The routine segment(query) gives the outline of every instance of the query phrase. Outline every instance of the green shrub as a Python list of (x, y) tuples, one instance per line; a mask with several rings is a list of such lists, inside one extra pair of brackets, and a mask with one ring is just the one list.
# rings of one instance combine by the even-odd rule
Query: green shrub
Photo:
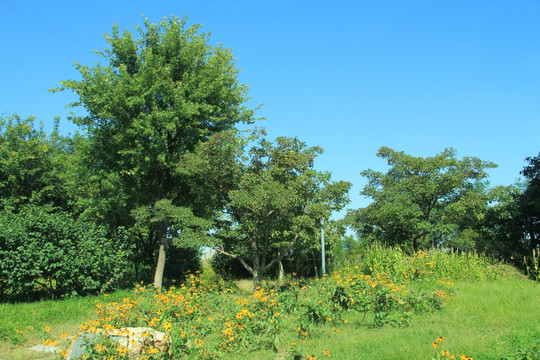
[(103, 229), (82, 221), (75, 220), (65, 213), (52, 211), (49, 207), (28, 206), (18, 213), (3, 212), (0, 216), (0, 292), (6, 298), (29, 300), (34, 296), (54, 297), (81, 294), (96, 293), (111, 286), (122, 276), (126, 266), (126, 257), (121, 246), (106, 237)]

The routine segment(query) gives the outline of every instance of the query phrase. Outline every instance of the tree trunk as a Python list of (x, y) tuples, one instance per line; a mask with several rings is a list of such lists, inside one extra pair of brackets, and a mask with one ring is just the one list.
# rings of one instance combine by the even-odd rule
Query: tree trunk
[(158, 257), (154, 279), (154, 286), (157, 288), (162, 288), (164, 270), (165, 268), (166, 255), (167, 247), (167, 224), (164, 222), (160, 222), (159, 246), (159, 252)]
[(315, 278), (316, 278), (320, 277), (318, 275), (318, 271), (317, 264), (314, 252), (312, 250), (311, 254), (312, 254), (313, 265), (315, 274)]
[[(163, 278), (166, 260), (167, 244), (168, 221), (164, 220), (159, 222), (159, 250), (158, 257), (154, 279), (154, 286), (157, 288), (162, 288)], [(158, 194), (157, 199), (170, 199), (170, 189), (171, 177), (169, 168), (164, 168), (161, 174), (161, 180), (158, 187)], [(171, 133), (167, 132), (168, 144), (171, 144)]]
[(254, 269), (253, 274), (253, 290), (256, 291), (259, 286), (260, 288), (262, 281), (262, 273), (261, 269)]
[[(280, 257), (278, 264), (279, 269), (278, 272), (278, 280), (280, 285), (283, 284), (284, 270), (283, 264)], [(279, 252), (278, 255), (279, 257)]]

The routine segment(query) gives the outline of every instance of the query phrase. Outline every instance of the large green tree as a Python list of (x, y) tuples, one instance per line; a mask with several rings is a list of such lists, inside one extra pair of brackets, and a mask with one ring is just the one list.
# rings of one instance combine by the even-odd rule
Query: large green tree
[(161, 288), (166, 256), (167, 243), (173, 229), (180, 232), (190, 227), (178, 218), (190, 212), (191, 195), (190, 186), (174, 172), (181, 155), (193, 151), (197, 143), (216, 133), (233, 128), (237, 123), (253, 123), (254, 111), (245, 106), (248, 88), (238, 83), (238, 70), (231, 51), (220, 46), (209, 46), (209, 35), (199, 32), (199, 26), (186, 27), (186, 19), (170, 17), (154, 24), (145, 19), (144, 27), (138, 27), (135, 35), (126, 30), (120, 32), (117, 26), (105, 36), (109, 47), (98, 53), (105, 63), (93, 66), (75, 65), (83, 79), (63, 81), (61, 89), (73, 90), (80, 98), (71, 106), (84, 108), (84, 114), (71, 119), (84, 130), (89, 139), (88, 168), (102, 180), (97, 182), (105, 185), (105, 193), (115, 193), (119, 200), (109, 208), (110, 215), (117, 218), (117, 225), (129, 224), (129, 214), (136, 209), (135, 217), (146, 209), (157, 225), (156, 241), (159, 248), (154, 285)]
[[(185, 172), (200, 178), (207, 188), (205, 193), (222, 205), (214, 235), (219, 241), (214, 247), (219, 254), (237, 259), (252, 276), (254, 287), (259, 286), (267, 270), (279, 264), (282, 258), (298, 247), (311, 247), (313, 241), (318, 242), (321, 220), (327, 221), (333, 211), (342, 209), (348, 202), (348, 191), (351, 183), (341, 181), (333, 182), (329, 173), (317, 171), (313, 168), (314, 160), (323, 150), (318, 147), (309, 147), (304, 143), (295, 138), (279, 137), (273, 142), (269, 141), (261, 134), (241, 140), (233, 132), (216, 136), (202, 145), (196, 155), (187, 158), (184, 166)], [(249, 141), (254, 146), (246, 150)]]
[(428, 246), (432, 243), (441, 243), (447, 235), (455, 233), (463, 223), (463, 216), (482, 216), (478, 212), (485, 208), (482, 204), (487, 202), (481, 182), (487, 178), (486, 169), (495, 168), (495, 164), (472, 157), (466, 157), (460, 160), (455, 157), (456, 151), (450, 148), (433, 157), (416, 157), (382, 146), (376, 156), (386, 160), (390, 168), (386, 173), (369, 170), (361, 172), (369, 181), (360, 194), (371, 199), (372, 203), (366, 207), (352, 212), (349, 217), (361, 236), (394, 245), (398, 245), (409, 251), (415, 251)]

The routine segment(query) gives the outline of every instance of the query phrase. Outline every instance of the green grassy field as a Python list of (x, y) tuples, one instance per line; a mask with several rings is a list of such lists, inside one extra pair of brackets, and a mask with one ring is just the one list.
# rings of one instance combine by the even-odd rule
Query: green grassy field
[[(349, 312), (339, 321), (323, 322), (310, 331), (309, 335), (299, 340), (294, 330), (296, 318), (284, 316), (277, 350), (268, 346), (264, 349), (239, 349), (220, 355), (225, 359), (292, 359), (290, 349), (297, 343), (305, 360), (311, 356), (321, 359), (443, 359), (464, 355), (477, 359), (540, 359), (540, 283), (528, 280), (514, 272), (506, 270), (507, 276), (493, 280), (456, 280), (452, 286), (452, 296), (447, 305), (440, 310), (415, 313), (411, 315), (409, 327), (395, 327), (387, 324), (381, 327), (373, 327), (370, 323), (370, 317), (357, 312)], [(107, 296), (100, 296), (17, 304), (0, 304), (0, 359), (59, 359), (58, 355), (28, 351), (31, 346), (40, 344), (46, 339), (59, 340), (58, 347), (65, 348), (68, 344), (68, 338), (62, 338), (62, 334), (74, 334), (82, 322), (96, 317), (95, 302), (121, 302), (123, 298), (134, 296), (133, 291), (117, 291)], [(249, 294), (248, 281), (242, 281), (227, 296), (231, 304)], [(439, 341), (436, 349), (432, 344), (440, 337), (445, 337), (445, 342)], [(215, 336), (210, 333), (204, 341), (209, 343)], [(219, 333), (220, 326), (216, 323), (215, 333)], [(196, 359), (195, 355), (188, 358)]]

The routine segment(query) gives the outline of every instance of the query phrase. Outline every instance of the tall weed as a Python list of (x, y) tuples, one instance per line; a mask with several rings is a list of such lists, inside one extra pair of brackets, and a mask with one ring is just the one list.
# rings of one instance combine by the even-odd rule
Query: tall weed
[(412, 255), (408, 255), (398, 247), (390, 247), (378, 244), (365, 247), (347, 260), (350, 265), (359, 266), (362, 272), (369, 275), (386, 273), (392, 277), (401, 277), (407, 280), (438, 279), (451, 279), (482, 280), (495, 279), (501, 275), (497, 262), (481, 254), (474, 252), (460, 252), (449, 249), (438, 249), (434, 248), (427, 251), (419, 251)]

